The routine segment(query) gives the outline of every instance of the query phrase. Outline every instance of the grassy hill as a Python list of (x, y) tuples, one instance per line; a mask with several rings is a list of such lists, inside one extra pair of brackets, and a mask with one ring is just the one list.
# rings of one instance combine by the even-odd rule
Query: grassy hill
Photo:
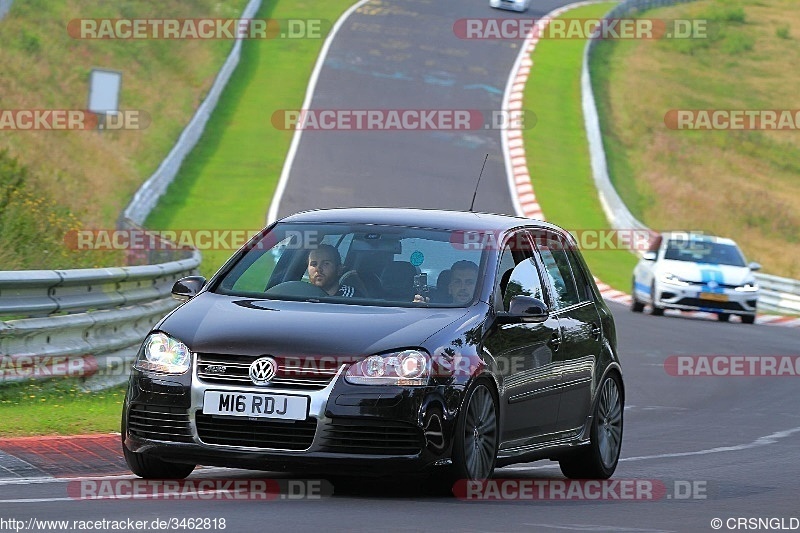
[(800, 74), (795, 66), (800, 64), (800, 5), (796, 0), (704, 0), (699, 2), (650, 11), (641, 16), (664, 19), (699, 19), (708, 21), (707, 39), (695, 39), (603, 41), (598, 47), (592, 71), (612, 180), (631, 211), (648, 226), (659, 229), (677, 228), (704, 231), (735, 238), (750, 260), (760, 261), (768, 273), (798, 278), (800, 274), (800, 148), (800, 131), (692, 131), (667, 129), (664, 116), (672, 109), (774, 110), (798, 108), (797, 90)]
[[(301, 108), (311, 73), (330, 27), (356, 0), (284, 0), (263, 3), (257, 17), (282, 20), (307, 18), (313, 12), (313, 17), (327, 22), (317, 38), (252, 40), (245, 42), (238, 70), (226, 88), (201, 140), (184, 163), (177, 177), (145, 223), (148, 228), (170, 230), (245, 230), (252, 233), (264, 226), (266, 217), (294, 131), (275, 128), (270, 120), (275, 111)], [(206, 276), (213, 274), (235, 250), (231, 249), (203, 249), (203, 262), (199, 270)]]
[(139, 185), (150, 175), (165, 156), (213, 82), (215, 76), (233, 44), (232, 40), (83, 40), (70, 38), (66, 28), (70, 20), (84, 18), (237, 18), (242, 12), (247, 0), (126, 0), (122, 3), (79, 0), (22, 0), (15, 2), (6, 18), (0, 22), (0, 109), (83, 109), (87, 104), (89, 71), (96, 67), (122, 71), (121, 108), (144, 110), (153, 120), (145, 130), (112, 132), (82, 131), (0, 131), (0, 270), (105, 266), (119, 263), (119, 255), (111, 252), (71, 252), (63, 246), (63, 233), (74, 228), (113, 228), (118, 215)]

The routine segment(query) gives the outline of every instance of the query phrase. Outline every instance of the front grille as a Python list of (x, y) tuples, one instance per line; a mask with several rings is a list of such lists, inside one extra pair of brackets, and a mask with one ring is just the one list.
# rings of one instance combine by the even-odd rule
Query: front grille
[[(285, 358), (275, 357), (278, 367), (275, 376), (267, 387), (272, 386), (279, 388), (310, 390), (320, 390), (327, 386), (338, 371), (334, 364), (325, 364), (311, 358), (301, 361), (295, 358), (288, 362)], [(218, 385), (230, 385), (239, 386), (254, 385), (249, 376), (250, 364), (261, 356), (254, 356), (198, 353), (197, 358), (197, 369), (198, 377), (201, 381)]]
[(313, 441), (316, 429), (316, 419), (307, 419), (303, 421), (292, 421), (280, 422), (264, 420), (260, 421), (254, 421), (244, 418), (226, 418), (208, 415), (196, 412), (196, 424), (200, 440), (207, 444), (287, 450), (304, 450), (310, 447)]
[(420, 453), (423, 443), (422, 431), (416, 426), (400, 422), (382, 421), (371, 421), (340, 419), (333, 419), (329, 426), (324, 429), (322, 451), (339, 453), (385, 455), (415, 455)]
[(130, 408), (127, 424), (128, 433), (136, 437), (163, 441), (184, 442), (193, 442), (188, 412), (184, 409), (174, 407), (134, 404)]
[(676, 302), (677, 305), (682, 305), (714, 309), (737, 311), (742, 311), (744, 310), (738, 302), (722, 302), (707, 300), (696, 298), (683, 298)]
[[(718, 281), (715, 288), (734, 289), (741, 285), (731, 284), (720, 283)], [(708, 282), (687, 281), (687, 283), (695, 287), (704, 288), (708, 287)]]

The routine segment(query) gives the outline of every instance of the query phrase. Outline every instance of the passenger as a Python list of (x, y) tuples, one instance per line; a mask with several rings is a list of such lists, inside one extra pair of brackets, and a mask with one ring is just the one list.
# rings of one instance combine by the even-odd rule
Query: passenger
[[(472, 301), (477, 283), (478, 271), (478, 265), (470, 261), (464, 260), (455, 262), (450, 269), (450, 281), (447, 287), (449, 297), (452, 303), (460, 305), (465, 305)], [(429, 299), (419, 294), (416, 294), (413, 301), (417, 303), (427, 303)]]
[(454, 304), (465, 305), (472, 301), (477, 283), (478, 271), (478, 265), (470, 261), (463, 260), (455, 262), (451, 268), (451, 278), (448, 287), (448, 292)]

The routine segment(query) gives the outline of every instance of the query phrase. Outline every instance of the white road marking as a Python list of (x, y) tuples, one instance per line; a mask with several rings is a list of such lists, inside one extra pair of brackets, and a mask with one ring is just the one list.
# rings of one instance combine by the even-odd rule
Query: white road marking
[[(320, 72), (329, 50), (339, 30), (344, 24), (351, 14), (370, 0), (360, 0), (341, 15), (332, 28), (330, 33), (324, 42), (308, 84), (304, 101), (301, 109), (309, 109), (313, 98)], [(295, 129), (290, 147), (267, 215), (267, 225), (278, 219), (279, 206), (287, 184), (289, 176), (300, 142), (303, 129)]]
[(800, 433), (800, 427), (774, 433), (761, 437), (750, 443), (731, 446), (718, 447), (709, 449), (686, 452), (681, 452), (644, 456), (623, 458), (619, 461), (637, 461), (655, 459), (671, 458), (701, 455), (706, 455), (716, 453), (745, 450), (777, 443), (781, 439), (789, 437), (796, 433)]
[[(745, 450), (777, 443), (780, 440), (791, 436), (800, 432), (800, 427), (797, 427), (757, 438), (754, 442), (730, 446), (726, 446), (694, 451), (681, 452), (621, 458), (619, 462), (638, 461), (693, 456)], [(558, 468), (558, 463), (553, 463), (536, 466), (529, 466), (507, 467), (497, 470), (510, 471), (523, 471), (543, 469)]]

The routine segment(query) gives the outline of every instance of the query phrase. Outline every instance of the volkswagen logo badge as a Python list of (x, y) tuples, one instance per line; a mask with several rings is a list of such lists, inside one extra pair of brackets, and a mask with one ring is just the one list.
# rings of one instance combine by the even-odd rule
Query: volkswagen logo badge
[(277, 368), (277, 363), (272, 357), (263, 357), (254, 361), (249, 368), (249, 377), (255, 385), (266, 385), (274, 378)]

